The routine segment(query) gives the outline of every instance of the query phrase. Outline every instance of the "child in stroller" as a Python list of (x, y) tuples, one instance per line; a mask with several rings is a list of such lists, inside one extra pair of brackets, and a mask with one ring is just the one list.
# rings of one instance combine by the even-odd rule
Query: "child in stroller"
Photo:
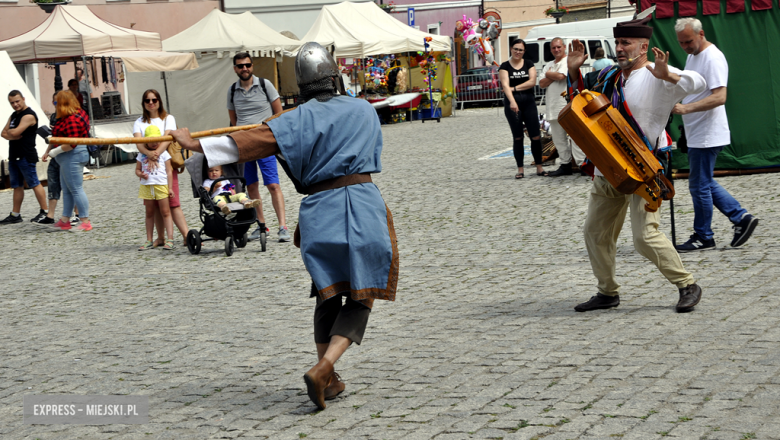
[[(254, 202), (242, 192), (247, 182), (242, 176), (243, 166), (231, 164), (210, 168), (204, 155), (196, 152), (184, 162), (191, 178), (194, 197), (199, 199), (199, 216), (203, 224), (202, 229), (191, 228), (187, 236), (187, 247), (191, 254), (199, 254), (202, 242), (214, 240), (224, 240), (226, 256), (232, 255), (235, 247), (244, 248), (248, 242), (247, 231), (257, 220)], [(262, 252), (266, 251), (265, 233), (261, 235)], [(228, 189), (228, 198), (221, 194)]]
[[(212, 201), (216, 203), (218, 208), (225, 214), (230, 214), (231, 210), (227, 203), (232, 202), (238, 202), (242, 204), (244, 209), (254, 208), (262, 203), (260, 200), (251, 200), (242, 192), (236, 193), (235, 185), (227, 181), (223, 180), (215, 184), (216, 181), (223, 176), (222, 166), (215, 166), (208, 169), (208, 179), (204, 180), (202, 185), (209, 193), (213, 195)], [(210, 188), (214, 186), (213, 190)]]

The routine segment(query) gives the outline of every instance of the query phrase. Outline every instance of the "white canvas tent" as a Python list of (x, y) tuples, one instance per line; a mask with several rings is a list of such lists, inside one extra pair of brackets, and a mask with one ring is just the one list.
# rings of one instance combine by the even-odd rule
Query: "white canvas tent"
[[(4, 51), (0, 51), (0, 93), (6, 99), (5, 104), (0, 104), (0, 120), (4, 127), (13, 112), (13, 110), (7, 100), (8, 93), (13, 90), (19, 90), (25, 98), (26, 105), (32, 109), (38, 115), (39, 126), (44, 125), (48, 125), (48, 120), (41, 107), (14, 66), (8, 54)], [(8, 141), (0, 136), (0, 161), (2, 161), (2, 175), (8, 175), (7, 164), (9, 148)], [(40, 136), (36, 136), (36, 147), (39, 157), (45, 152), (47, 145)], [(46, 177), (46, 171), (48, 163), (39, 162), (37, 166), (38, 177), (43, 181)]]
[[(229, 126), (226, 104), (228, 88), (238, 79), (232, 67), (232, 56), (239, 52), (248, 52), (253, 58), (255, 75), (265, 78), (278, 86), (276, 63), (281, 60), (284, 54), (300, 46), (300, 42), (284, 36), (268, 27), (249, 12), (241, 14), (228, 14), (215, 9), (201, 20), (182, 32), (163, 41), (163, 48), (167, 51), (190, 51), (198, 54), (200, 69), (183, 72), (173, 72), (166, 74), (168, 111), (176, 118), (178, 126), (199, 130), (203, 130)], [(128, 87), (131, 95), (140, 97), (144, 90), (154, 88), (164, 95), (166, 85), (158, 75), (138, 73), (129, 75)], [(140, 110), (140, 102), (137, 109), (131, 107), (131, 112)], [(285, 80), (294, 82), (294, 78), (285, 78)]]
[(284, 51), (292, 51), (301, 45), (299, 41), (291, 39), (275, 31), (256, 18), (249, 12), (238, 14), (228, 14), (215, 9), (205, 17), (187, 29), (163, 41), (163, 50), (180, 52), (195, 51), (207, 52), (212, 51), (222, 51), (235, 52), (242, 51), (255, 52), (257, 56), (264, 57), (280, 55)]
[(300, 41), (304, 42), (315, 41), (326, 47), (335, 46), (334, 56), (338, 58), (363, 58), (374, 55), (424, 51), (424, 38), (431, 36), (430, 49), (434, 51), (450, 51), (450, 38), (446, 36), (429, 34), (410, 27), (393, 18), (372, 2), (354, 3), (346, 1), (335, 5), (324, 6), (311, 29)]
[(47, 19), (37, 27), (21, 35), (0, 42), (0, 50), (7, 51), (11, 59), (16, 63), (25, 63), (48, 62), (60, 60), (68, 61), (85, 56), (122, 58), (128, 71), (149, 71), (193, 69), (197, 67), (197, 62), (193, 54), (171, 53), (162, 52), (162, 43), (158, 33), (140, 31), (121, 27), (104, 21), (98, 17), (86, 6), (57, 6)]

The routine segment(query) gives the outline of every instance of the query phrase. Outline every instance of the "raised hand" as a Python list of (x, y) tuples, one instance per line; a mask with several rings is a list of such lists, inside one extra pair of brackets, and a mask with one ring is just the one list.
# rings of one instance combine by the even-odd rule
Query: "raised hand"
[(587, 60), (588, 56), (585, 52), (585, 46), (580, 40), (576, 39), (569, 44), (568, 52), (567, 65), (569, 71), (579, 69), (582, 65)]
[(649, 71), (658, 79), (667, 80), (670, 78), (668, 67), (669, 52), (664, 52), (654, 46), (652, 49), (655, 59), (655, 65), (654, 69), (650, 64), (646, 66)]

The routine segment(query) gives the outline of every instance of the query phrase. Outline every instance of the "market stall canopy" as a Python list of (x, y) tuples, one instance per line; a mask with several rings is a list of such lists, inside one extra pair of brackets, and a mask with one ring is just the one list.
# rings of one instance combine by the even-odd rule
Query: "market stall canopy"
[(363, 58), (374, 55), (424, 51), (424, 38), (431, 37), (430, 51), (450, 51), (450, 38), (446, 36), (429, 34), (410, 27), (393, 18), (372, 2), (359, 3), (344, 2), (336, 5), (324, 6), (311, 29), (300, 41), (305, 42), (314, 41), (324, 46), (335, 46), (334, 56), (340, 58)]
[(259, 56), (271, 56), (294, 50), (301, 45), (300, 41), (289, 38), (275, 31), (259, 20), (250, 12), (245, 12), (241, 14), (228, 14), (215, 9), (205, 17), (187, 29), (163, 41), (163, 48), (167, 51), (257, 51)]
[(93, 57), (116, 57), (131, 60), (125, 63), (129, 71), (163, 71), (198, 68), (194, 54), (170, 53), (162, 53), (162, 43), (158, 33), (135, 30), (121, 27), (104, 21), (98, 17), (86, 6), (57, 6), (47, 19), (40, 25), (24, 34), (0, 42), (0, 50), (7, 51), (14, 63), (27, 63), (65, 61), (84, 56)]

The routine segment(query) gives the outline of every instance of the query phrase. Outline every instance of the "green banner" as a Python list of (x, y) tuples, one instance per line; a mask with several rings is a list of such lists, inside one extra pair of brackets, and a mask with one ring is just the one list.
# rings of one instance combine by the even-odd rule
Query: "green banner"
[[(729, 76), (726, 109), (730, 126), (732, 143), (721, 152), (716, 163), (716, 169), (742, 169), (780, 166), (780, 64), (780, 9), (775, 1), (772, 9), (756, 11), (751, 10), (750, 0), (746, 1), (746, 11), (737, 13), (726, 13), (726, 0), (721, 1), (720, 13), (716, 15), (702, 15), (702, 0), (697, 2), (697, 17), (702, 23), (706, 38), (723, 52), (729, 64)], [(655, 29), (649, 45), (670, 52), (670, 65), (683, 69), (687, 56), (677, 41), (674, 25), (678, 16), (678, 4), (674, 1), (674, 18), (654, 18), (649, 24)], [(672, 164), (675, 169), (688, 169), (687, 155), (674, 151)], [(671, 137), (676, 140), (679, 136), (678, 126), (683, 124), (680, 116), (674, 116)]]

